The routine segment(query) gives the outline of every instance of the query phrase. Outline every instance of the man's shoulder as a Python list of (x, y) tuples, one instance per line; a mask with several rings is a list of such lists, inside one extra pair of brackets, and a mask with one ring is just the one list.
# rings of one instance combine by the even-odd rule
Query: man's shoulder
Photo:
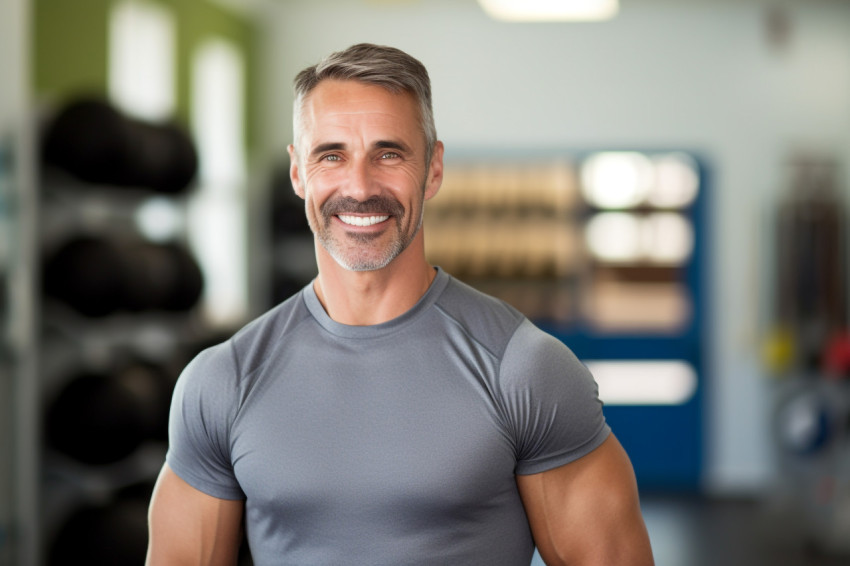
[(234, 401), (234, 395), (242, 395), (251, 385), (256, 370), (264, 365), (276, 348), (287, 342), (286, 337), (303, 318), (301, 293), (298, 293), (246, 324), (228, 338), (200, 351), (183, 370), (180, 380), (180, 394), (188, 398), (197, 397), (206, 399), (206, 403), (228, 411)]
[(468, 334), (494, 354), (500, 356), (519, 326), (527, 319), (520, 311), (502, 300), (484, 293), (451, 276), (445, 289), (436, 302), (436, 307)]
[(308, 315), (304, 302), (304, 288), (272, 307), (248, 322), (233, 335), (234, 340), (249, 340), (263, 334), (285, 331), (287, 327), (298, 323)]
[(235, 332), (228, 342), (233, 354), (237, 360), (242, 372), (250, 372), (253, 368), (261, 363), (271, 350), (287, 341), (285, 337), (297, 334), (296, 330), (299, 325), (309, 318), (309, 312), (304, 304), (303, 294), (302, 290), (252, 320)]

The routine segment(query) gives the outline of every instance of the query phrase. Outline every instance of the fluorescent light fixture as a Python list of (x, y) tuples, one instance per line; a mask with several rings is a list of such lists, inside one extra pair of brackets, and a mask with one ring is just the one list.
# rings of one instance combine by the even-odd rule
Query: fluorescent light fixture
[(691, 256), (694, 248), (694, 232), (692, 224), (681, 214), (670, 212), (652, 213), (644, 218), (641, 228), (642, 246), (644, 255), (654, 264), (681, 265)]
[(654, 179), (653, 163), (646, 155), (636, 152), (602, 152), (591, 155), (581, 166), (582, 191), (586, 200), (592, 205), (605, 209), (623, 209), (632, 208), (642, 204), (653, 187)]
[(600, 399), (607, 405), (675, 405), (684, 404), (692, 398), (697, 389), (697, 377), (695, 369), (689, 363), (678, 360), (625, 360), (621, 361), (588, 361), (587, 365), (598, 384)]
[(489, 16), (497, 20), (529, 22), (536, 21), (600, 21), (613, 18), (617, 14), (619, 9), (618, 0), (478, 0), (480, 5)]
[(653, 264), (674, 266), (683, 264), (691, 255), (694, 249), (695, 239), (693, 227), (689, 220), (681, 214), (673, 212), (658, 212), (645, 215), (638, 215), (627, 212), (602, 212), (592, 216), (585, 226), (585, 241), (590, 254), (600, 262), (633, 264), (646, 261)]
[(634, 214), (621, 212), (607, 212), (594, 215), (587, 223), (585, 229), (586, 243), (590, 252), (597, 260), (609, 263), (636, 263), (642, 259), (642, 244), (641, 235), (642, 219)]
[(683, 208), (691, 204), (698, 194), (699, 186), (699, 179), (697, 171), (697, 165), (693, 158), (683, 153), (675, 153), (655, 157), (653, 161), (655, 172), (655, 183), (647, 198), (648, 203), (653, 206), (661, 208)]

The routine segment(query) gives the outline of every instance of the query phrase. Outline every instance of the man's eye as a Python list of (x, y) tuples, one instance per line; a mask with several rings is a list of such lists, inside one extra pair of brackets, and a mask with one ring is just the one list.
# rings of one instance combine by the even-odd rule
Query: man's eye
[(322, 157), (323, 162), (324, 161), (338, 161), (341, 159), (338, 155), (334, 154), (330, 154)]
[(381, 159), (393, 159), (398, 158), (400, 157), (398, 153), (394, 152), (387, 152), (381, 155)]

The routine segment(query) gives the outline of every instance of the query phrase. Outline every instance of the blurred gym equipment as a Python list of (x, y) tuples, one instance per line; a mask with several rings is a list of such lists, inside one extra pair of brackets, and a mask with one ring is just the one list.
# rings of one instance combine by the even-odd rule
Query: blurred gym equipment
[(48, 123), (43, 136), (43, 159), (45, 163), (64, 170), (84, 182), (117, 187), (134, 187), (174, 194), (185, 190), (195, 178), (198, 168), (198, 155), (192, 139), (176, 124), (153, 124), (126, 116), (107, 101), (94, 97), (82, 97), (68, 101)]
[(139, 312), (152, 310), (173, 311), (185, 311), (191, 309), (200, 299), (203, 289), (203, 276), (195, 259), (182, 245), (175, 243), (153, 243), (138, 239), (112, 239), (83, 235), (71, 237), (46, 258), (43, 270), (43, 289), (45, 294), (60, 300), (85, 316), (101, 317), (121, 311)]
[(142, 566), (145, 561), (148, 538), (147, 513), (152, 484), (132, 485), (116, 492), (108, 502), (82, 504), (72, 511), (54, 535), (50, 545), (47, 566), (74, 566), (84, 564), (88, 566)]
[(101, 465), (117, 462), (131, 455), (145, 440), (166, 440), (168, 412), (175, 379), (167, 370), (150, 362), (135, 360), (116, 368), (113, 372), (96, 372), (84, 371), (70, 377), (46, 409), (45, 416), (45, 433), (48, 444), (56, 450), (84, 464)]

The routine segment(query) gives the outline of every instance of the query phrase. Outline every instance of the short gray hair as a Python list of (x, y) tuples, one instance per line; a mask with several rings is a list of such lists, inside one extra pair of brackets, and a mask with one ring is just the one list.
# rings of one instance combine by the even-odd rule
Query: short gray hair
[(425, 137), (426, 147), (426, 167), (428, 166), (437, 138), (433, 114), (430, 78), (426, 68), (419, 60), (396, 48), (365, 43), (361, 43), (331, 54), (318, 63), (301, 71), (294, 79), (295, 96), (293, 122), (293, 132), (296, 147), (300, 140), (303, 118), (303, 107), (306, 98), (321, 81), (329, 79), (344, 80), (352, 80), (379, 86), (395, 94), (404, 92), (412, 94), (418, 102), (420, 113), (420, 126)]

